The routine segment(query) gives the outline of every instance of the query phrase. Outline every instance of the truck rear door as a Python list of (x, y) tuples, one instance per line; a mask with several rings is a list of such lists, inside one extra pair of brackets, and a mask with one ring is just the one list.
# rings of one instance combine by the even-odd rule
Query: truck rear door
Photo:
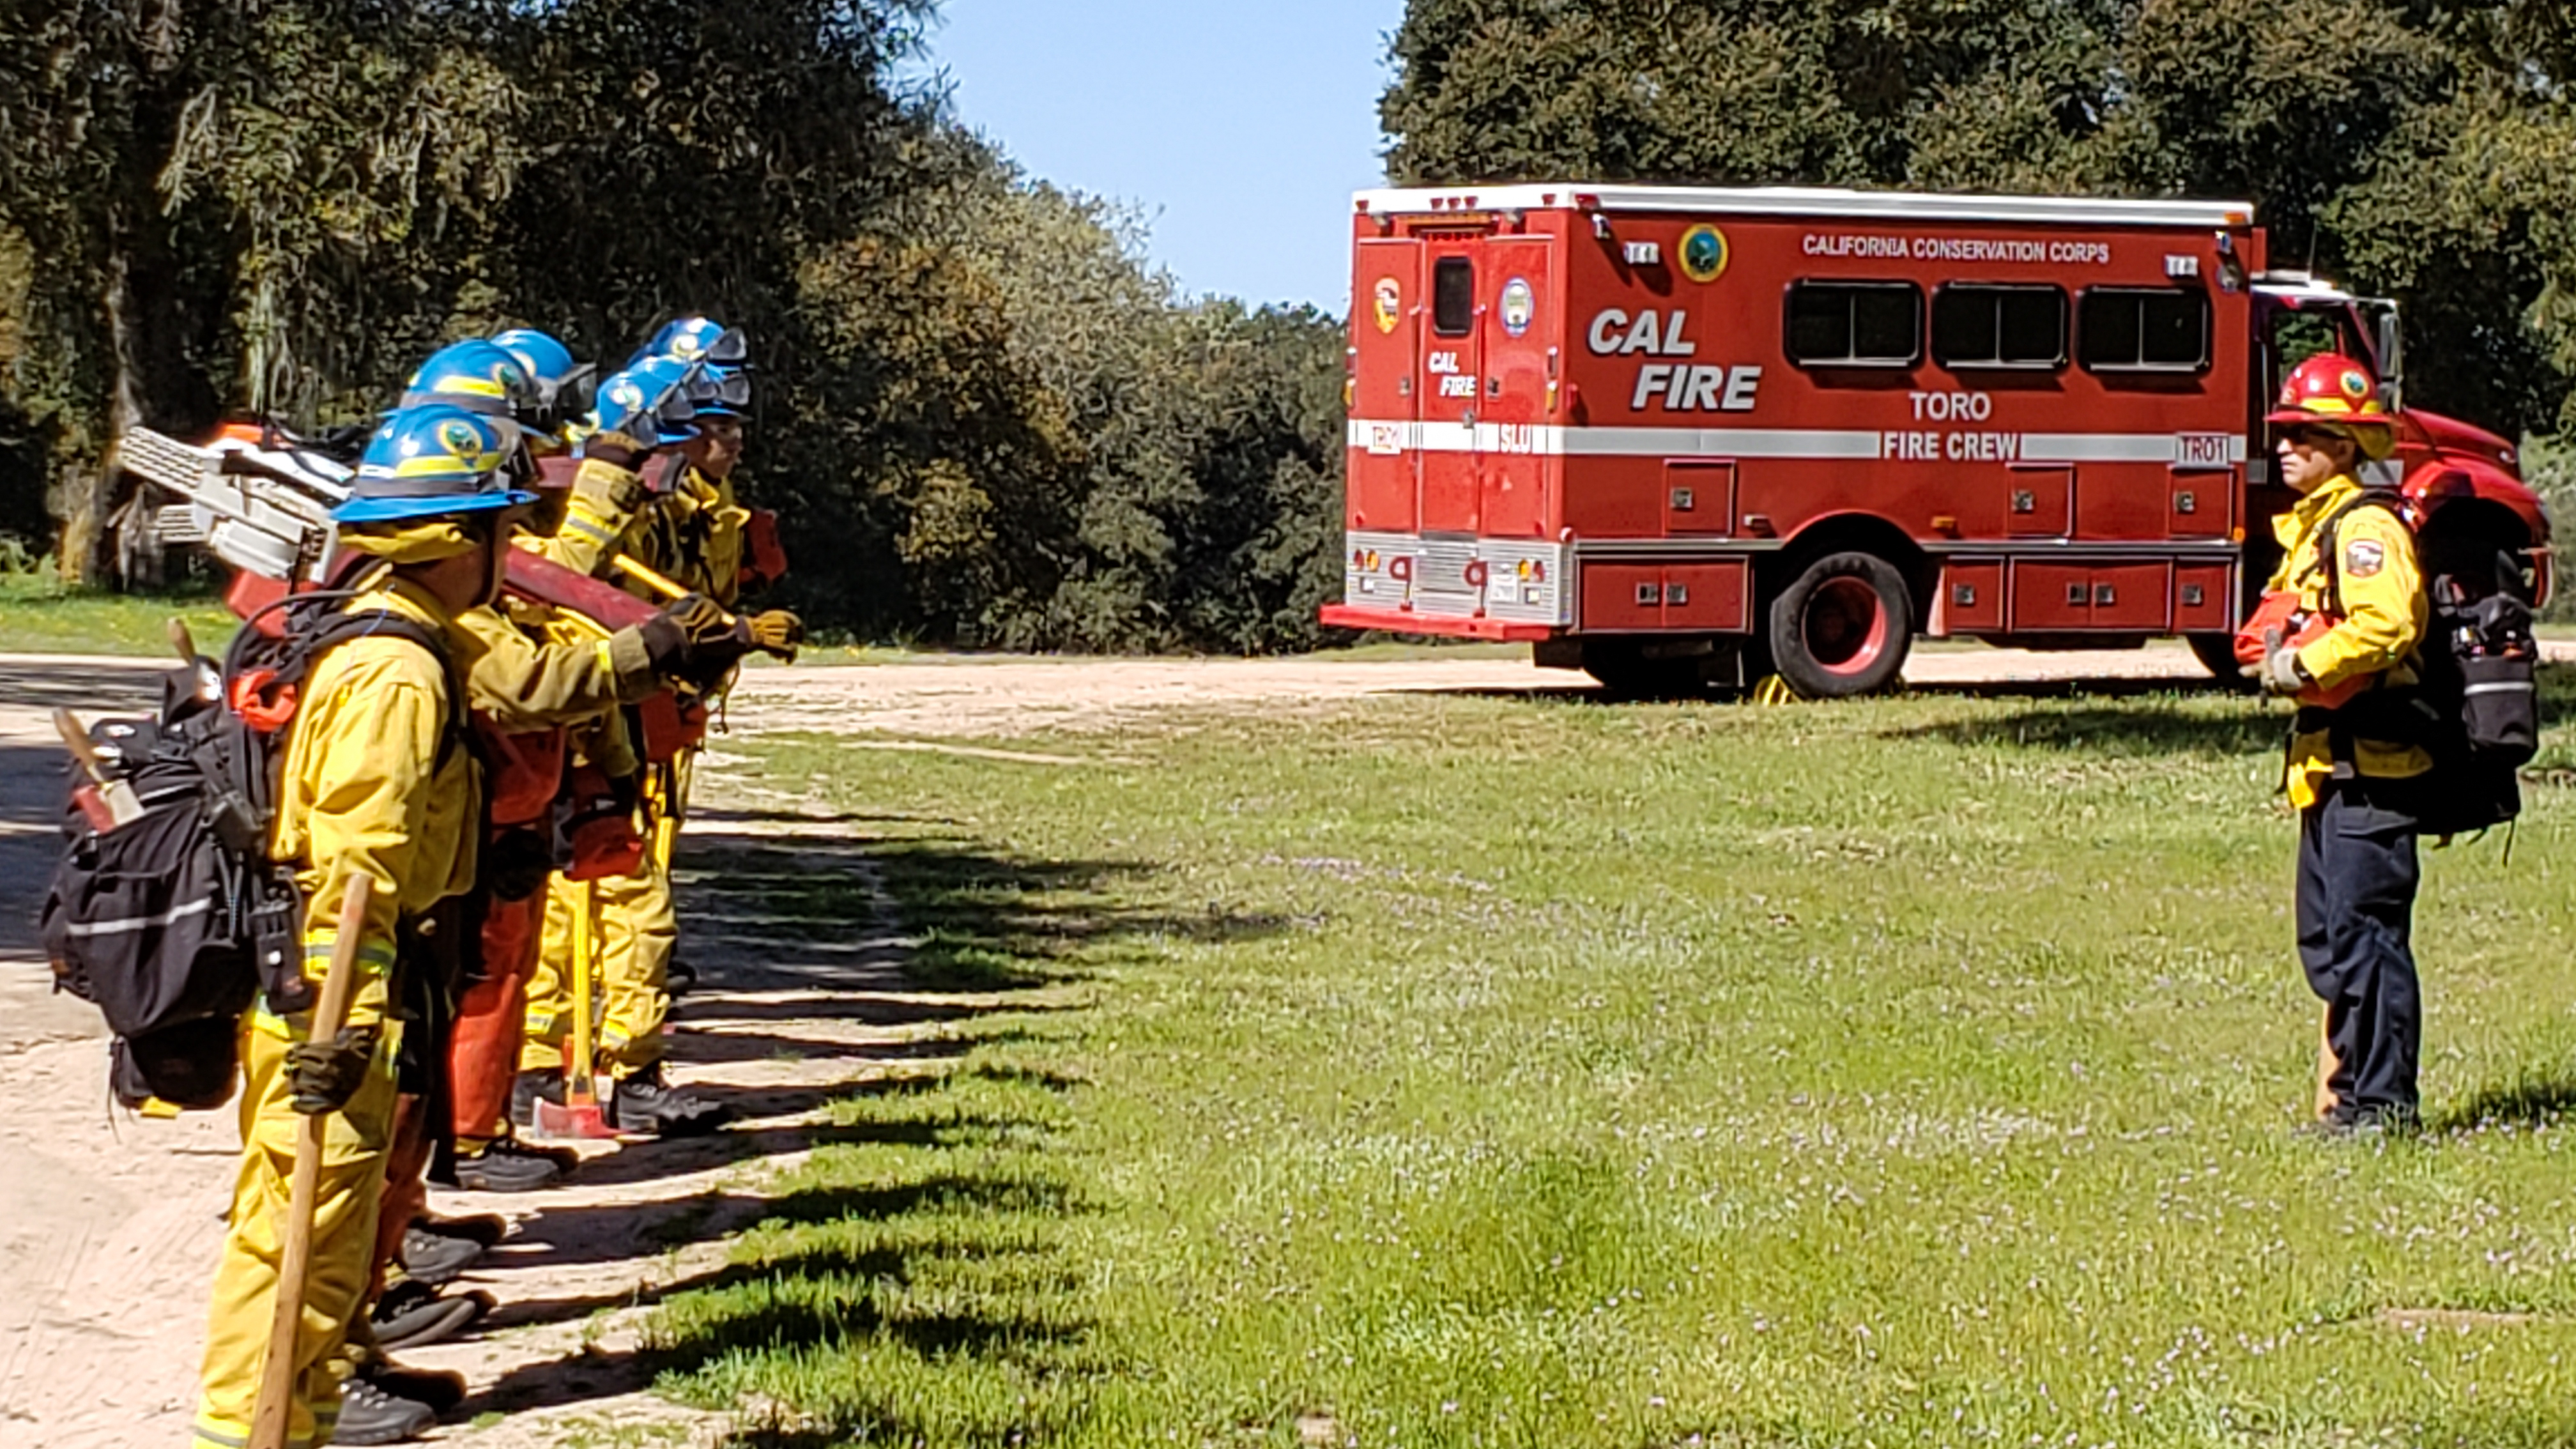
[(1419, 411), (1422, 334), (1426, 329), (1424, 244), (1407, 238), (1362, 238), (1356, 244), (1351, 332), (1353, 375), (1351, 459), (1348, 492), (1348, 526), (1355, 532), (1413, 533), (1418, 528), (1418, 457), (1412, 438)]
[(1552, 278), (1552, 239), (1543, 237), (1498, 237), (1485, 242), (1477, 282), (1482, 303), (1478, 329), (1484, 378), (1474, 434), (1480, 487), (1478, 532), (1487, 537), (1540, 537), (1545, 528), (1545, 455), (1540, 445), (1541, 427), (1550, 421), (1561, 309)]
[(1440, 238), (1425, 246), (1422, 288), (1428, 303), (1419, 387), (1419, 529), (1423, 534), (1450, 533), (1473, 535), (1480, 530), (1482, 497), (1473, 438), (1484, 386), (1478, 313), (1483, 295), (1478, 254), (1485, 249), (1481, 237)]

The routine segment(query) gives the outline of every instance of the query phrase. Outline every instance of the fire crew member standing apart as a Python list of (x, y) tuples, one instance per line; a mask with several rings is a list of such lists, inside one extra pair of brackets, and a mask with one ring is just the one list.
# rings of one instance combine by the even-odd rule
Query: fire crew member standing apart
[[(396, 1097), (395, 1059), (400, 1025), (389, 1018), (411, 955), (406, 928), (474, 884), (481, 783), (470, 751), (449, 747), (457, 722), (447, 663), (413, 640), (387, 633), (362, 635), (328, 649), (314, 665), (286, 739), (273, 851), (296, 866), (307, 910), (302, 932), (308, 975), (328, 960), (341, 930), (363, 932), (348, 1027), (331, 1041), (308, 1041), (310, 1015), (278, 1016), (256, 1002), (245, 1028), (242, 1164), (212, 1300), (195, 1440), (224, 1449), (246, 1443), (256, 1407), (282, 1250), (281, 1234), (301, 1114), (328, 1116), (289, 1434), (293, 1445), (327, 1440), (338, 1416), (340, 1392), (326, 1357), (336, 1350), (365, 1287)], [(534, 499), (508, 485), (509, 438), (502, 425), (447, 406), (400, 412), (375, 435), (337, 520), (341, 545), (378, 561), (360, 577), (349, 610), (391, 613), (452, 644), (456, 617), (497, 597), (508, 518)], [(347, 880), (364, 871), (377, 886), (364, 922), (333, 919)]]
[(2355, 476), (2364, 460), (2383, 460), (2394, 452), (2393, 419), (2381, 408), (2375, 377), (2349, 357), (2313, 357), (2292, 373), (2271, 416), (2281, 479), (2303, 496), (2275, 525), (2286, 554), (2256, 620), (2239, 639), (2239, 655), (2267, 691), (2300, 703), (2288, 751), (2286, 791), (2300, 818), (2296, 895), (2297, 946), (2308, 984), (2325, 1003), (2320, 1129), (2331, 1135), (2408, 1128), (2417, 1118), (2422, 1009), (2410, 924), (2418, 885), (2419, 787), (2434, 761), (2403, 723), (2429, 610), (2413, 539), (2392, 495), (2368, 492)]

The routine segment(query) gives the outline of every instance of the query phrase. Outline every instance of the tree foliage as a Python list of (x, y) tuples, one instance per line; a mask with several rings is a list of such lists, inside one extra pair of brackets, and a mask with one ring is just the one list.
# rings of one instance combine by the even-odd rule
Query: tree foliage
[(254, 6), (155, 0), (0, 0), (0, 297), (0, 525), (24, 526), (38, 498), (50, 501), (65, 569), (84, 576), (150, 562), (113, 546), (119, 486), (101, 464), (108, 441), (136, 421), (186, 435), (243, 410), (313, 427), (367, 417), (438, 342), (518, 323), (549, 328), (612, 369), (664, 318), (704, 310), (750, 331), (762, 371), (749, 492), (788, 515), (798, 597), (822, 622), (869, 635), (1016, 647), (1264, 649), (1314, 641), (1313, 606), (1337, 585), (1340, 333), (1332, 319), (1188, 300), (1142, 262), (1135, 228), (1111, 208), (1034, 183), (889, 74), (917, 45), (931, 0), (795, 0), (727, 7), (686, 0), (266, 0)]
[(1382, 107), (1399, 183), (1563, 178), (2246, 197), (2259, 202), (2280, 264), (2316, 266), (2408, 304), (2414, 397), (2510, 429), (2576, 426), (2576, 101), (2567, 89), (2576, 60), (2576, 13), (2556, 0), (1413, 0), (1393, 45), (1399, 74)]

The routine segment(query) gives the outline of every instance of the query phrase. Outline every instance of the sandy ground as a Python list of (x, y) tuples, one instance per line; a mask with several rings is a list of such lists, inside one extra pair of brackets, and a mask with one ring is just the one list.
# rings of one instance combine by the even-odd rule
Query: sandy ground
[[(1536, 668), (1525, 658), (1481, 655), (1348, 661), (1325, 656), (1251, 660), (1125, 659), (931, 659), (884, 664), (753, 670), (732, 697), (735, 720), (763, 731), (863, 732), (916, 740), (1002, 739), (1045, 731), (1102, 731), (1159, 711), (1205, 707), (1284, 710), (1358, 696), (1453, 691), (1569, 695), (1595, 692), (1588, 675)], [(2179, 643), (2138, 650), (2035, 653), (1969, 647), (1917, 649), (1904, 672), (1909, 684), (1927, 688), (2071, 681), (2170, 682), (2178, 688), (2206, 684), (2210, 677)]]
[[(826, 1136), (822, 1104), (854, 1083), (938, 1067), (948, 1023), (1017, 1004), (906, 991), (899, 928), (881, 908), (831, 940), (764, 910), (781, 883), (821, 874), (874, 889), (863, 826), (728, 775), (714, 755), (682, 855), (684, 950), (709, 985), (685, 1003), (673, 1044), (674, 1076), (733, 1102), (742, 1119), (727, 1133), (694, 1142), (594, 1145), (582, 1171), (563, 1189), (517, 1198), (440, 1194), (439, 1211), (504, 1213), (514, 1233), (468, 1280), (504, 1305), (475, 1338), (404, 1355), (411, 1362), (466, 1372), (475, 1396), (441, 1439), (506, 1449), (598, 1442), (641, 1424), (668, 1426), (666, 1442), (716, 1443), (726, 1421), (653, 1398), (635, 1350), (638, 1324), (661, 1294), (719, 1271), (725, 1234), (760, 1218), (766, 1179)], [(147, 708), (158, 682), (150, 662), (0, 657), (0, 1037), (0, 1325), (0, 1446), (76, 1449), (182, 1442), (192, 1407), (205, 1291), (219, 1242), (238, 1137), (223, 1113), (149, 1122), (114, 1110), (105, 1091), (105, 1046), (94, 1010), (51, 993), (30, 920), (52, 868), (65, 762), (45, 713), (59, 703), (90, 713)], [(754, 671), (733, 698), (733, 730), (849, 733), (884, 747), (1020, 753), (991, 743), (1047, 731), (1098, 731), (1176, 707), (1282, 711), (1360, 695), (1428, 691), (1573, 693), (1589, 681), (1508, 659), (1476, 657), (1370, 661), (960, 661)], [(1927, 689), (2074, 680), (2195, 682), (2206, 677), (2178, 646), (2136, 652), (2033, 655), (1981, 650), (1918, 652), (1907, 677)]]

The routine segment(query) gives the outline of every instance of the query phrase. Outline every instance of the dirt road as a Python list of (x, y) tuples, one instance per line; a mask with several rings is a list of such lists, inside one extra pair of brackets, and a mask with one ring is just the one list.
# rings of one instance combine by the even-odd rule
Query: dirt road
[[(722, 1424), (650, 1398), (635, 1327), (661, 1293), (719, 1270), (724, 1233), (758, 1218), (768, 1172), (798, 1159), (824, 1133), (823, 1102), (858, 1081), (937, 1068), (944, 1024), (998, 1004), (906, 990), (896, 924), (883, 918), (816, 920), (780, 906), (801, 880), (873, 883), (861, 828), (726, 771), (715, 756), (682, 855), (684, 947), (711, 987), (686, 1003), (673, 1045), (675, 1075), (735, 1102), (743, 1121), (717, 1139), (601, 1149), (565, 1189), (522, 1199), (442, 1196), (442, 1211), (502, 1211), (516, 1231), (471, 1281), (506, 1305), (479, 1338), (405, 1357), (467, 1372), (477, 1398), (442, 1438), (503, 1449), (593, 1441), (647, 1419), (688, 1440), (712, 1441)], [(150, 663), (0, 657), (0, 878), (11, 906), (0, 918), (0, 1254), (0, 1326), (0, 1444), (65, 1449), (180, 1442), (192, 1408), (205, 1290), (220, 1237), (237, 1139), (223, 1114), (144, 1122), (110, 1107), (98, 1017), (86, 1006), (52, 995), (29, 919), (52, 868), (64, 764), (44, 711), (64, 703), (88, 713), (145, 708), (157, 683)], [(895, 748), (982, 749), (1047, 730), (1103, 730), (1160, 710), (1213, 707), (1275, 712), (1371, 694), (1445, 690), (1575, 692), (1589, 682), (1512, 659), (1439, 657), (1382, 661), (938, 661), (752, 672), (732, 701), (735, 731), (853, 733)], [(2162, 648), (2121, 654), (1917, 653), (1908, 678), (1930, 687), (2069, 679), (2204, 681), (2187, 652)], [(463, 1422), (483, 1410), (507, 1415), (482, 1429)]]

